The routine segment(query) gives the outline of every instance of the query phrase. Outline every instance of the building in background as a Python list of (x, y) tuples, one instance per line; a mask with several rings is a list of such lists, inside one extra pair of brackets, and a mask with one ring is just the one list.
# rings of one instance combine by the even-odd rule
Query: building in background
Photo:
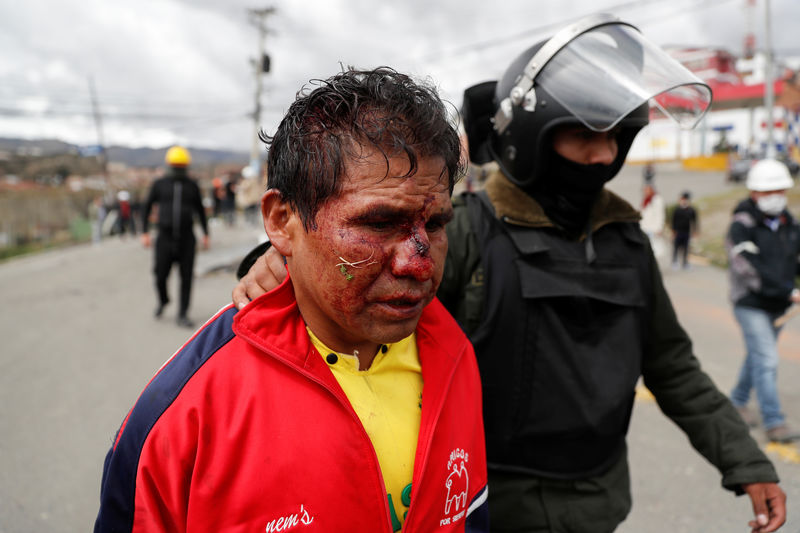
[[(628, 156), (629, 161), (687, 160), (693, 158), (711, 157), (717, 154), (716, 161), (722, 162), (731, 158), (743, 158), (764, 153), (767, 139), (767, 116), (764, 104), (766, 60), (763, 53), (756, 53), (748, 58), (740, 58), (723, 49), (691, 47), (668, 47), (669, 53), (711, 87), (713, 94), (712, 107), (697, 127), (689, 131), (680, 130), (670, 121), (653, 114), (649, 125), (639, 134)], [(784, 65), (776, 63), (774, 67), (774, 85), (775, 105), (773, 109), (774, 134), (773, 138), (779, 153), (793, 155), (800, 159), (800, 74)]]

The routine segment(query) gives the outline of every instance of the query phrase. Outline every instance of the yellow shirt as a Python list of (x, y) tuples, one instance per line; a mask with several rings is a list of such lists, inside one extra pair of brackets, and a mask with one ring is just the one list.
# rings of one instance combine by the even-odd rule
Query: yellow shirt
[(358, 357), (329, 350), (307, 327), (312, 342), (327, 363), (350, 402), (370, 438), (380, 465), (388, 497), (396, 519), (396, 526), (403, 523), (410, 501), (410, 492), (421, 414), (421, 402), (423, 383), (415, 334), (379, 350), (369, 369), (360, 372)]

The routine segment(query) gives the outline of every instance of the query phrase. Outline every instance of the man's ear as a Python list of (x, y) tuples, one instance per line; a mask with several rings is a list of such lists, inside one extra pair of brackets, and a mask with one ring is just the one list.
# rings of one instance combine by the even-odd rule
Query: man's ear
[(289, 204), (283, 201), (280, 192), (275, 189), (268, 189), (262, 197), (261, 205), (264, 227), (272, 245), (284, 256), (291, 256), (293, 237), (298, 230), (303, 230), (299, 217)]

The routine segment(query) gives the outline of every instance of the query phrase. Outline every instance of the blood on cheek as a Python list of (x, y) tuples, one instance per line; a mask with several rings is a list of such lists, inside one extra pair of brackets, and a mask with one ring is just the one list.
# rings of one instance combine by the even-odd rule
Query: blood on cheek
[(431, 244), (423, 224), (401, 224), (393, 229), (390, 236), (380, 237), (370, 237), (343, 229), (338, 232), (338, 237), (331, 247), (336, 258), (336, 267), (343, 278), (350, 284), (360, 285), (369, 282), (388, 265), (395, 276), (409, 276), (422, 279), (428, 277), (433, 268), (433, 260), (431, 256)]
[(324, 293), (323, 299), (344, 317), (355, 310), (362, 308), (365, 302), (365, 295), (371, 285), (380, 274), (385, 255), (379, 242), (359, 235), (357, 231), (338, 229), (327, 238), (319, 259), (323, 255), (327, 257), (320, 265), (327, 264), (321, 268), (332, 269), (324, 274), (320, 272), (320, 279), (327, 279), (329, 283), (318, 283), (318, 289)]
[(337, 238), (330, 244), (330, 248), (337, 261), (335, 266), (346, 281), (350, 282), (354, 280), (359, 273), (364, 277), (370, 277), (369, 273), (379, 271), (380, 267), (373, 266), (382, 264), (384, 256), (382, 244), (378, 239), (370, 239), (348, 229), (339, 229)]

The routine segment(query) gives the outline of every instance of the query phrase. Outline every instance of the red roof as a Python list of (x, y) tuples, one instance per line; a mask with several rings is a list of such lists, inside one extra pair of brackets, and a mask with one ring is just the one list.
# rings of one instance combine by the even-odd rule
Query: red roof
[[(713, 102), (718, 103), (734, 100), (763, 100), (765, 91), (765, 83), (754, 84), (750, 85), (742, 84), (712, 84), (711, 85), (713, 96)], [(774, 94), (776, 97), (783, 91), (784, 85), (784, 80), (776, 80), (773, 85), (774, 89)]]

